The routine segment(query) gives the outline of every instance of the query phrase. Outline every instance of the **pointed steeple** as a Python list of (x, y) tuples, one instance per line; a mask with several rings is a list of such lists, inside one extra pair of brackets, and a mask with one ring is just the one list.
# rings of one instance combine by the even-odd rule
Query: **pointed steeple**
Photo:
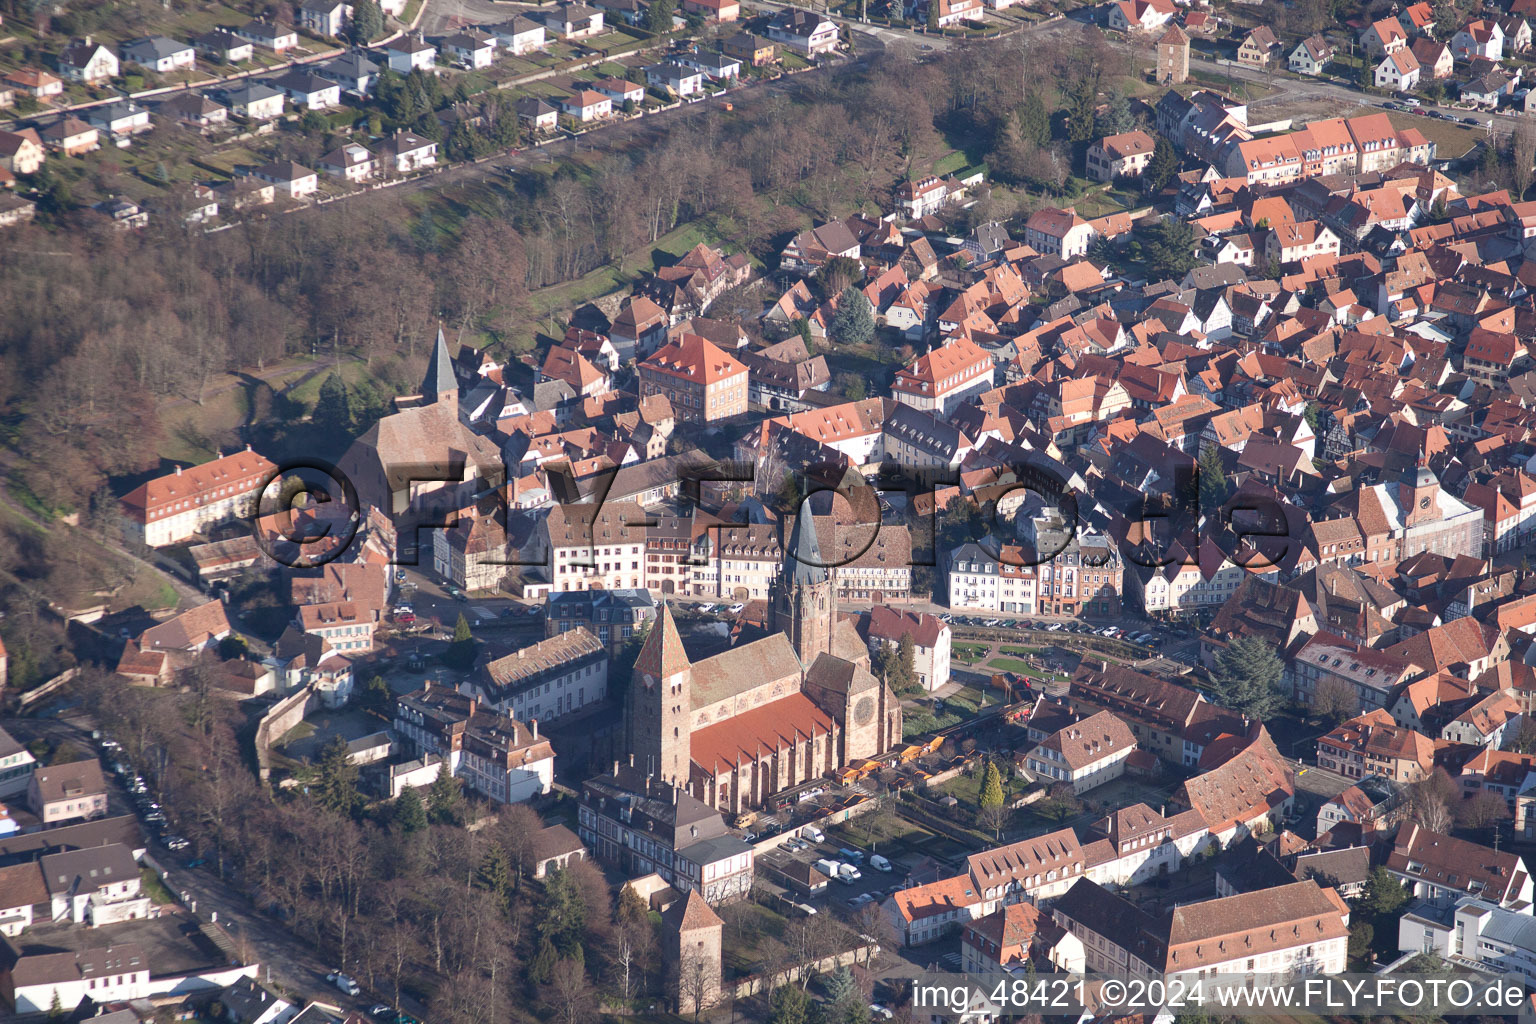
[(795, 532), (787, 551), (784, 572), (785, 578), (794, 585), (816, 585), (824, 582), (828, 579), (825, 562), (821, 555), (812, 515), (803, 504), (802, 511), (797, 515)]
[(442, 329), (439, 327), (433, 351), (422, 387), (423, 400), (428, 403), (443, 402), (457, 402), (458, 386)]
[(635, 662), (635, 672), (646, 673), (659, 680), (688, 671), (691, 666), (670, 610), (670, 603), (663, 602), (661, 611), (644, 644)]

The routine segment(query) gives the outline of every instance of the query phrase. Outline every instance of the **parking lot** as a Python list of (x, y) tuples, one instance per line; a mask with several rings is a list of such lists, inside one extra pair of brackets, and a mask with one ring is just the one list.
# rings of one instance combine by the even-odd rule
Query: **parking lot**
[[(774, 879), (775, 887), (785, 892), (790, 903), (815, 908), (818, 913), (830, 913), (845, 918), (855, 918), (864, 906), (881, 902), (887, 897), (905, 886), (909, 867), (898, 861), (885, 861), (881, 855), (841, 845), (823, 830), (818, 830), (825, 838), (820, 843), (801, 836), (776, 850), (763, 854), (759, 859), (765, 865), (781, 868), (794, 861), (815, 866), (818, 861), (828, 861), (845, 869), (848, 877), (833, 878), (821, 892), (809, 895), (797, 892), (781, 884), (782, 879)], [(885, 863), (885, 871), (874, 867), (875, 863)], [(817, 868), (826, 874), (826, 866)]]

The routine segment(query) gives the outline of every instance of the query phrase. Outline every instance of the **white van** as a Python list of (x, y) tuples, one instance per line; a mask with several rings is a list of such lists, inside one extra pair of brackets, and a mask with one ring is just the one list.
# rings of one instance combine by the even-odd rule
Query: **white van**
[(892, 871), (892, 866), (888, 860), (881, 855), (877, 854), (872, 854), (869, 859), (869, 865), (875, 870), (888, 873)]
[(825, 836), (823, 832), (814, 826), (806, 825), (801, 830), (801, 837), (806, 839), (814, 843), (821, 843), (825, 841)]

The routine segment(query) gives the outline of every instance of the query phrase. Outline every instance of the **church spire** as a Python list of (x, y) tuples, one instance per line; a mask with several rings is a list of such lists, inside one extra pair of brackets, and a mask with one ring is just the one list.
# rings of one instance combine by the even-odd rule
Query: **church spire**
[(663, 602), (660, 614), (648, 635), (635, 663), (635, 672), (647, 672), (657, 679), (664, 679), (689, 670), (691, 666), (670, 609), (670, 603)]
[(457, 403), (458, 386), (442, 329), (440, 325), (437, 333), (434, 349), (431, 356), (422, 388), (423, 401), (427, 403)]
[(797, 515), (795, 533), (787, 550), (783, 574), (786, 580), (795, 585), (815, 585), (825, 582), (827, 578), (826, 564), (821, 554), (812, 516), (806, 504), (802, 504), (802, 511)]

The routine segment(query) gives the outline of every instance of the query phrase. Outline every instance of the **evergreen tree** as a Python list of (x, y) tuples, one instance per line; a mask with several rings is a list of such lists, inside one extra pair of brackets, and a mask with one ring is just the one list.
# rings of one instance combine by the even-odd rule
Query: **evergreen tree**
[(478, 875), (480, 885), (495, 895), (504, 904), (509, 897), (513, 887), (513, 883), (510, 862), (504, 847), (498, 843), (492, 845), (482, 860)]
[(1078, 78), (1072, 85), (1068, 97), (1068, 140), (1074, 143), (1086, 142), (1093, 137), (1095, 129), (1095, 110), (1099, 80), (1097, 71)]
[(1269, 643), (1260, 637), (1246, 636), (1232, 641), (1218, 657), (1211, 679), (1220, 703), (1253, 719), (1262, 721), (1275, 715), (1284, 706), (1284, 698), (1279, 688), (1283, 667)]
[(1156, 139), (1153, 156), (1143, 174), (1143, 187), (1150, 193), (1160, 193), (1178, 174), (1179, 164), (1177, 153), (1167, 139), (1160, 135)]
[(548, 982), (558, 961), (558, 956), (554, 946), (549, 937), (545, 936), (540, 942), (535, 956), (529, 964), (528, 971), (528, 979), (535, 984), (544, 984)]
[(377, 0), (354, 0), (350, 33), (354, 42), (360, 45), (365, 45), (373, 39), (383, 34), (385, 22), (383, 12)]
[(462, 807), (462, 794), (460, 781), (453, 776), (449, 769), (448, 761), (444, 759), (440, 764), (438, 775), (429, 788), (427, 802), (431, 820), (440, 824), (458, 824)]
[(836, 1013), (847, 1004), (859, 998), (858, 986), (848, 966), (842, 966), (827, 976), (824, 983), (828, 1006)]
[(448, 649), (443, 655), (444, 662), (450, 666), (461, 670), (469, 668), (473, 664), (475, 656), (475, 643), (472, 631), (462, 611), (458, 617), (453, 638)]
[(1001, 774), (995, 762), (988, 761), (984, 770), (983, 779), (978, 799), (979, 805), (983, 811), (1003, 806), (1004, 796)]
[(387, 681), (379, 674), (374, 674), (365, 686), (362, 696), (362, 703), (364, 707), (387, 717), (391, 714), (394, 704), (394, 696), (388, 685)]
[(48, 1015), (49, 1019), (55, 1021), (64, 1019), (64, 1012), (57, 987), (53, 989)]
[(1194, 227), (1186, 221), (1167, 216), (1156, 224), (1144, 230), (1141, 237), (1130, 244), (1135, 257), (1146, 263), (1149, 271), (1156, 277), (1179, 278), (1200, 262), (1194, 251), (1198, 243)]
[(341, 376), (334, 369), (326, 377), (321, 386), (318, 398), (312, 414), (312, 422), (328, 436), (349, 435), (353, 425), (353, 415), (348, 387)]
[(562, 869), (557, 869), (546, 875), (544, 897), (541, 903), (542, 919), (539, 926), (541, 933), (554, 943), (558, 951), (570, 956), (573, 949), (579, 947), (585, 924), (586, 906), (570, 873)]
[(675, 11), (675, 0), (652, 0), (646, 11), (645, 26), (649, 31), (658, 34), (666, 34), (671, 32), (673, 27), (673, 18)]
[(808, 1024), (810, 1013), (810, 1003), (808, 994), (796, 984), (783, 984), (772, 992), (769, 1004), (768, 1024)]
[(850, 283), (844, 290), (836, 312), (829, 326), (829, 334), (838, 344), (851, 345), (860, 345), (868, 343), (874, 335), (875, 325), (873, 310), (869, 300), (855, 284)]
[(1098, 117), (1096, 129), (1097, 134), (1101, 137), (1121, 134), (1133, 130), (1135, 126), (1135, 121), (1131, 113), (1129, 102), (1125, 96), (1117, 94), (1112, 96), (1103, 114)]
[(327, 742), (322, 750), (318, 767), (318, 777), (313, 794), (317, 802), (323, 807), (336, 813), (351, 816), (358, 809), (361, 799), (356, 787), (358, 776), (358, 768), (350, 759), (347, 741), (338, 735)]
[(1050, 141), (1051, 136), (1050, 115), (1038, 91), (1030, 90), (1017, 110), (1017, 122), (1022, 138), (1037, 146), (1046, 146)]
[(412, 787), (406, 787), (395, 801), (393, 809), (393, 824), (402, 834), (409, 835), (427, 829), (428, 821), (426, 809), (417, 790)]
[(915, 642), (911, 633), (907, 632), (902, 635), (896, 650), (895, 670), (897, 681), (895, 685), (899, 689), (908, 689), (917, 684), (917, 676), (915, 670)]
[(1407, 889), (1383, 866), (1378, 865), (1370, 871), (1362, 908), (1368, 914), (1379, 917), (1394, 913), (1408, 898)]
[(1198, 459), (1199, 496), (1201, 511), (1208, 515), (1214, 515), (1225, 503), (1229, 495), (1229, 487), (1218, 448), (1213, 444), (1206, 444), (1201, 449)]

